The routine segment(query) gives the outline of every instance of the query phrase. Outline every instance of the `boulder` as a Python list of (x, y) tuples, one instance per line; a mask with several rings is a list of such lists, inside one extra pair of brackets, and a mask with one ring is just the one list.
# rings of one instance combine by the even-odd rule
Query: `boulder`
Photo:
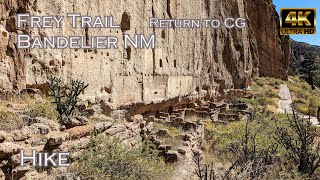
[(59, 147), (59, 150), (66, 152), (74, 151), (76, 152), (80, 150), (88, 148), (90, 144), (90, 138), (82, 138), (77, 140), (67, 141), (63, 142)]
[(32, 135), (32, 137), (26, 140), (25, 143), (30, 145), (33, 146), (45, 145), (46, 144), (48, 139), (47, 140), (47, 136), (42, 135), (38, 134), (34, 134), (36, 135)]
[(95, 128), (95, 132), (97, 133), (101, 133), (108, 129), (112, 126), (112, 122), (98, 122), (100, 123), (96, 123), (94, 127)]
[(105, 131), (105, 134), (110, 135), (114, 135), (120, 132), (122, 132), (126, 130), (126, 126), (122, 124), (116, 124), (118, 125), (113, 125), (112, 127)]
[(72, 128), (78, 126), (82, 126), (87, 124), (88, 122), (88, 118), (84, 117), (85, 116), (82, 116), (78, 117), (67, 117), (62, 120), (61, 124), (65, 125), (67, 129)]
[(26, 126), (21, 129), (12, 131), (11, 132), (10, 134), (14, 140), (15, 141), (23, 141), (31, 137), (32, 135), (32, 129), (31, 131), (30, 127)]
[(75, 118), (71, 117), (67, 117), (65, 118), (61, 121), (61, 124), (65, 126), (67, 128), (71, 128), (76, 126), (80, 126), (83, 124)]
[(90, 124), (83, 126), (79, 126), (71, 128), (65, 131), (69, 133), (69, 139), (78, 139), (85, 136), (91, 135), (91, 132), (92, 134), (94, 130), (94, 126)]
[(135, 124), (132, 122), (124, 122), (124, 126), (125, 125), (127, 129), (131, 129), (129, 128), (131, 127)]
[(46, 145), (49, 146), (54, 146), (61, 145), (68, 137), (68, 133), (57, 131), (52, 131), (47, 134), (47, 140), (48, 138)]
[(50, 127), (44, 124), (40, 123), (35, 123), (30, 126), (30, 130), (32, 131), (32, 134), (40, 134), (44, 135), (49, 133), (49, 131), (51, 131)]
[[(20, 165), (20, 153), (16, 154), (15, 154), (10, 157), (10, 161), (12, 167), (13, 166), (15, 167)], [(24, 164), (31, 164), (31, 161), (30, 160), (26, 160), (25, 162), (24, 160)], [(31, 155), (32, 153), (32, 152), (30, 153), (26, 153), (24, 154)]]
[(17, 154), (18, 153), (20, 148), (21, 148), (21, 146), (17, 144), (9, 142), (4, 142), (0, 144), (0, 159), (6, 158), (10, 158), (13, 154)]
[(33, 119), (33, 122), (36, 123), (41, 123), (45, 125), (49, 126), (52, 131), (58, 131), (60, 128), (60, 124), (56, 121), (41, 117), (37, 117)]

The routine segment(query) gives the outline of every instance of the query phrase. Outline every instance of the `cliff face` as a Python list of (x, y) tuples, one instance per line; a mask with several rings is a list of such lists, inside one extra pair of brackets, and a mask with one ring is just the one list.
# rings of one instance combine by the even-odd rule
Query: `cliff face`
[(279, 16), (276, 11), (275, 7), (272, 3), (272, 0), (260, 0), (256, 1), (247, 1), (248, 11), (247, 11), (249, 18), (249, 25), (256, 40), (257, 44), (257, 51), (259, 59), (259, 72), (260, 76), (269, 76), (278, 77), (283, 79), (287, 79), (288, 64), (289, 54), (290, 56), (289, 47), (289, 36), (279, 36), (280, 33), (279, 28)]
[[(278, 17), (271, 1), (261, 0), (254, 1), (244, 0), (233, 0), (215, 1), (203, 0), (198, 1), (188, 0), (172, 0), (160, 1), (156, 0), (142, 1), (130, 1), (120, 0), (116, 2), (109, 0), (76, 1), (54, 0), (1, 0), (0, 9), (1, 17), (1, 30), (0, 89), (11, 91), (19, 91), (26, 87), (41, 87), (45, 82), (48, 75), (58, 75), (66, 81), (71, 78), (84, 80), (89, 86), (84, 95), (91, 96), (97, 101), (103, 101), (112, 108), (134, 103), (150, 103), (154, 101), (165, 100), (189, 95), (198, 96), (216, 96), (224, 90), (235, 88), (239, 89), (247, 87), (253, 77), (259, 75), (286, 78), (287, 73), (289, 45), (287, 38), (278, 36)], [(122, 17), (128, 17), (125, 23), (130, 24), (126, 34), (142, 34), (149, 35), (155, 33), (157, 37), (157, 49), (123, 49), (120, 43), (120, 49), (104, 50), (76, 50), (72, 49), (58, 50), (41, 50), (37, 49), (23, 50), (16, 50), (16, 36), (19, 32), (33, 36), (54, 36), (61, 35), (65, 36), (84, 35), (90, 36), (117, 35), (120, 40), (124, 33), (119, 29), (72, 29), (70, 24), (65, 23), (61, 29), (17, 29), (15, 25), (16, 13), (27, 13), (34, 15), (53, 15), (58, 14), (66, 16), (67, 13), (76, 12), (92, 16), (103, 16), (112, 15), (119, 24)], [(247, 19), (249, 27), (242, 29), (229, 29), (225, 28), (217, 29), (203, 27), (198, 29), (153, 29), (148, 27), (148, 19), (153, 16), (160, 18), (184, 19), (189, 18), (218, 18), (222, 20), (228, 17), (243, 17)], [(126, 54), (129, 58), (125, 59), (122, 54)]]
[(304, 60), (304, 56), (307, 54), (310, 54), (314, 56), (316, 61), (316, 62), (320, 63), (320, 46), (312, 45), (306, 43), (294, 41), (295, 40), (290, 39), (290, 60), (289, 65), (290, 63), (289, 69), (289, 73), (290, 75), (294, 75), (298, 74), (298, 70), (301, 62)]

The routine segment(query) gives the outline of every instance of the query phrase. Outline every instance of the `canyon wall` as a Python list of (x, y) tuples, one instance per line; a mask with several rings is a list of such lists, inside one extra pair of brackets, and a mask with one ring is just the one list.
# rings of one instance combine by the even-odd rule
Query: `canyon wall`
[(259, 72), (260, 76), (269, 76), (287, 79), (288, 68), (289, 62), (288, 60), (290, 56), (289, 47), (289, 36), (280, 36), (279, 25), (279, 16), (274, 5), (272, 4), (272, 0), (255, 0), (251, 1), (247, 1), (249, 21), (249, 25), (252, 30), (257, 43), (257, 49), (259, 60)]
[[(97, 102), (103, 101), (106, 105), (112, 109), (135, 103), (147, 104), (191, 95), (198, 97), (206, 96), (211, 97), (216, 96), (230, 89), (242, 89), (249, 86), (252, 78), (260, 75), (265, 76), (287, 77), (289, 42), (287, 37), (280, 37), (278, 31), (278, 16), (271, 0), (233, 0), (215, 1), (203, 0), (198, 1), (188, 0), (163, 0), (131, 1), (93, 0), (89, 1), (81, 0), (1, 0), (0, 7), (1, 22), (0, 87), (3, 91), (13, 91), (18, 92), (27, 87), (43, 87), (49, 75), (58, 75), (65, 81), (71, 79), (80, 79), (89, 84), (83, 95)], [(84, 50), (68, 49), (61, 50), (51, 49), (41, 50), (37, 49), (17, 50), (17, 34), (28, 34), (32, 36), (89, 36), (116, 35), (120, 40), (124, 33), (131, 35), (135, 34), (156, 35), (158, 46), (154, 49), (136, 49), (132, 48), (124, 49), (120, 43), (120, 48), (107, 50), (95, 49)], [(78, 12), (84, 15), (97, 16), (105, 16), (112, 15), (117, 22), (122, 24), (123, 29), (72, 29), (70, 24), (64, 23), (62, 29), (31, 29), (27, 27), (19, 30), (16, 26), (16, 13), (29, 13), (33, 15), (64, 15), (74, 12)], [(242, 17), (246, 19), (249, 27), (238, 29), (221, 28), (217, 29), (203, 27), (196, 29), (153, 29), (148, 27), (149, 16), (166, 19), (195, 19), (216, 18), (223, 20), (228, 17)]]
[(289, 74), (292, 75), (296, 75), (298, 74), (298, 70), (300, 66), (300, 63), (304, 60), (304, 56), (308, 54), (312, 55), (317, 63), (320, 63), (320, 46), (312, 45), (311, 45), (307, 43), (294, 41), (295, 40), (290, 39), (290, 53), (289, 70)]

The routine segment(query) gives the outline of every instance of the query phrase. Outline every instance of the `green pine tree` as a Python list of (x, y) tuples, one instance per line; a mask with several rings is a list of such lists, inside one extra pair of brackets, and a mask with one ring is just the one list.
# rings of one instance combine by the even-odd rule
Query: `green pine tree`
[(302, 79), (303, 79), (314, 88), (316, 80), (316, 73), (318, 69), (317, 65), (315, 61), (315, 59), (313, 55), (307, 54), (304, 58), (304, 62), (303, 60), (300, 64), (299, 72)]

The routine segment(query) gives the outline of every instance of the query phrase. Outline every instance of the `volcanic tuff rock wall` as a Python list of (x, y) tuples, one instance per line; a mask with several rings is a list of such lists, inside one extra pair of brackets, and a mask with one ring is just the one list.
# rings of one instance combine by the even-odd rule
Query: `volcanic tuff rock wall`
[[(277, 28), (278, 18), (271, 1), (261, 0), (198, 0), (148, 0), (144, 1), (132, 0), (121, 0), (115, 1), (109, 0), (1, 0), (0, 7), (1, 23), (0, 88), (11, 91), (19, 91), (26, 87), (35, 87), (43, 85), (49, 74), (61, 76), (65, 80), (72, 78), (77, 78), (89, 83), (89, 88), (83, 93), (105, 101), (114, 108), (127, 104), (143, 102), (148, 103), (157, 100), (164, 100), (192, 94), (201, 94), (214, 96), (226, 89), (247, 87), (250, 83), (252, 77), (260, 74), (285, 78), (288, 59), (287, 52), (287, 38), (279, 37)], [(143, 34), (147, 35), (155, 33), (157, 37), (157, 49), (129, 49), (95, 50), (49, 50), (17, 50), (15, 42), (17, 33), (25, 33), (35, 36), (46, 36), (61, 35), (65, 36), (80, 35), (94, 36), (103, 35), (117, 35), (120, 40), (124, 32), (130, 34)], [(17, 29), (15, 25), (15, 14), (27, 12), (36, 15), (65, 15), (71, 12), (80, 12), (85, 15), (113, 15), (119, 24), (121, 19), (124, 26), (130, 24), (129, 30), (107, 29), (71, 29), (70, 24), (65, 23), (62, 29)], [(222, 20), (228, 17), (243, 17), (247, 19), (250, 27), (241, 30), (221, 28), (216, 30), (211, 28), (189, 29), (171, 29), (165, 30), (148, 28), (148, 20), (152, 16), (162, 18), (184, 19), (189, 18), (218, 18)], [(123, 58), (123, 53), (128, 54), (128, 59)]]

